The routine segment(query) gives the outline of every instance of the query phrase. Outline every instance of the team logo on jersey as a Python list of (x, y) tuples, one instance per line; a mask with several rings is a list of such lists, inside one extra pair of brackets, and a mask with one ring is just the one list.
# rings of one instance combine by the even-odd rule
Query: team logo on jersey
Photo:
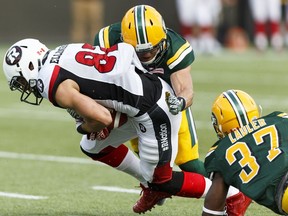
[(147, 131), (144, 125), (140, 123), (139, 122), (139, 127), (141, 132), (145, 133)]
[(42, 80), (40, 79), (38, 79), (37, 82), (37, 88), (40, 93), (43, 93), (44, 89), (44, 84)]
[(13, 65), (17, 64), (20, 60), (22, 56), (22, 51), (20, 47), (19, 46), (15, 46), (13, 47), (8, 51), (6, 55), (5, 60), (8, 65)]

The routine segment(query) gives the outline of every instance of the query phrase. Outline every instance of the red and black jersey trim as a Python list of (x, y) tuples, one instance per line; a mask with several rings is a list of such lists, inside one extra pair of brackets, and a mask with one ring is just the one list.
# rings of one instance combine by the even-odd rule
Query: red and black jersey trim
[(49, 99), (55, 106), (59, 106), (56, 101), (55, 98), (56, 91), (60, 83), (67, 79), (73, 80), (79, 85), (81, 93), (93, 99), (98, 100), (111, 100), (116, 101), (124, 105), (128, 105), (132, 107), (140, 110), (139, 114), (142, 114), (148, 111), (157, 101), (161, 97), (162, 86), (160, 81), (155, 75), (147, 74), (138, 74), (141, 78), (142, 82), (142, 86), (144, 91), (144, 95), (136, 95), (115, 84), (101, 81), (93, 80), (77, 76), (74, 74), (58, 66), (56, 66), (52, 76), (49, 88)]

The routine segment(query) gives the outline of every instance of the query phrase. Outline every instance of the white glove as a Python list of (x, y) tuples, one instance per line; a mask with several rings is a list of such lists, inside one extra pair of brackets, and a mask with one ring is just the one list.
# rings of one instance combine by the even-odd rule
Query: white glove
[(169, 108), (170, 113), (174, 114), (172, 115), (177, 115), (177, 114), (185, 109), (186, 103), (184, 98), (182, 97), (177, 97), (174, 95), (170, 94), (170, 92), (166, 92), (166, 102)]

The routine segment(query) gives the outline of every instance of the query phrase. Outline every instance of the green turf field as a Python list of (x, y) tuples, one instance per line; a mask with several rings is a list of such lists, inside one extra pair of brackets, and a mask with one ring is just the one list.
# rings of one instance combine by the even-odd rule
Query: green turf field
[[(4, 79), (1, 66), (0, 81), (0, 201), (0, 216), (88, 216), (97, 215), (102, 216), (111, 215), (120, 216), (135, 215), (132, 210), (133, 205), (139, 197), (138, 190), (138, 182), (130, 177), (111, 168), (97, 163), (93, 163), (80, 152), (79, 145), (80, 136), (75, 132), (74, 123), (65, 111), (52, 107), (46, 100), (40, 108), (19, 102), (19, 94), (10, 91)], [(252, 51), (246, 53), (236, 54), (226, 51), (217, 56), (196, 56), (192, 71), (195, 94), (194, 103), (192, 108), (198, 131), (201, 158), (204, 159), (205, 154), (209, 147), (217, 139), (210, 122), (210, 108), (214, 99), (223, 91), (229, 89), (240, 89), (248, 92), (263, 108), (263, 115), (275, 110), (288, 111), (287, 89), (288, 77), (287, 73), (288, 65), (288, 52), (279, 53), (269, 52), (262, 54)], [(174, 198), (166, 202), (164, 206), (158, 206), (146, 215), (169, 215), (196, 216), (201, 214), (203, 199)], [(254, 203), (248, 209), (247, 216), (265, 216), (276, 215), (267, 209)], [(103, 186), (124, 188), (124, 192), (115, 192), (107, 191)], [(1, 65), (4, 54), (2, 50), (8, 47), (1, 47), (0, 51)]]

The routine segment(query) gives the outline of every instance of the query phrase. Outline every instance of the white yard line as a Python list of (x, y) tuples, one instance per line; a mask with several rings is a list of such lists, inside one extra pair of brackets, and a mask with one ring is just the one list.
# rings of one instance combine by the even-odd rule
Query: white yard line
[(129, 193), (137, 194), (141, 194), (139, 193), (142, 191), (134, 189), (129, 189), (117, 187), (109, 186), (93, 186), (92, 189), (95, 190), (99, 190), (113, 192)]
[[(19, 153), (10, 152), (0, 151), (0, 158), (23, 160), (32, 160), (43, 161), (54, 162), (71, 163), (84, 164), (105, 165), (98, 162), (88, 159), (73, 157), (56, 156), (46, 155), (29, 154)], [(0, 197), (16, 198), (21, 199), (40, 200), (44, 199), (48, 199), (48, 197), (44, 196), (37, 196), (24, 194), (7, 192), (1, 192), (0, 190)]]
[(4, 192), (0, 192), (0, 196), (5, 197), (13, 198), (26, 199), (39, 200), (43, 199), (47, 199), (49, 197), (42, 196), (38, 196), (30, 195), (15, 193)]
[(104, 165), (104, 164), (94, 161), (91, 159), (80, 158), (74, 157), (57, 156), (47, 155), (29, 154), (22, 153), (18, 153), (10, 152), (0, 151), (0, 158), (16, 159), (29, 160), (45, 161), (54, 162), (70, 163), (83, 164), (89, 164)]
[[(19, 153), (0, 151), (0, 158), (23, 160), (33, 160), (42, 161), (55, 162), (70, 163), (85, 164), (89, 164), (106, 165), (101, 163), (87, 159), (74, 157), (53, 156), (49, 155), (45, 155), (29, 154)], [(140, 190), (133, 189), (129, 189), (117, 187), (105, 186), (92, 186), (93, 190), (98, 190), (114, 192), (140, 194)], [(15, 193), (7, 192), (1, 192), (0, 190), (0, 196), (4, 197), (13, 198), (26, 199), (37, 200), (46, 199), (49, 197), (42, 196), (38, 196)]]

